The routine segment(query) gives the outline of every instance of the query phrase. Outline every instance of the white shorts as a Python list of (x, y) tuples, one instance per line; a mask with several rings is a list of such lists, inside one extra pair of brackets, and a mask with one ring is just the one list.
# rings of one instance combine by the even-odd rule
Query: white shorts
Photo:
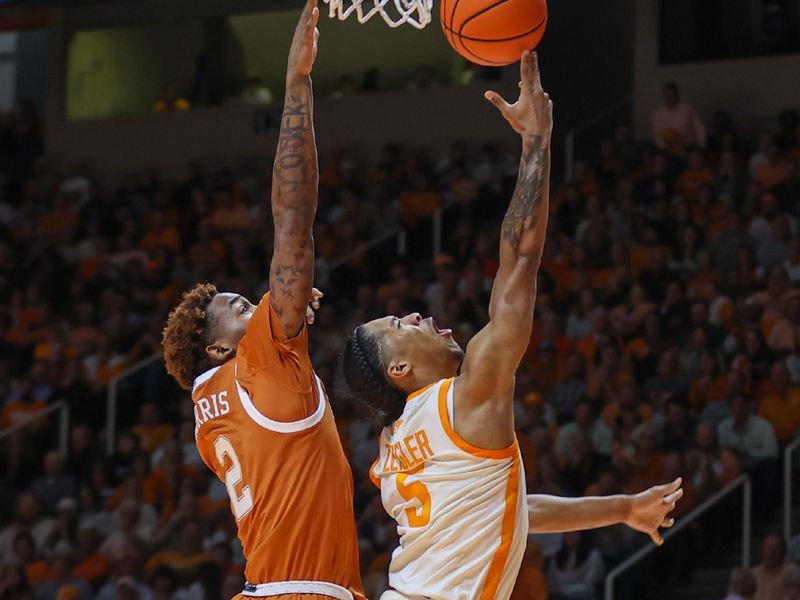
[(404, 595), (394, 590), (388, 590), (381, 595), (380, 600), (426, 600), (425, 597), (420, 596), (416, 596), (412, 597)]

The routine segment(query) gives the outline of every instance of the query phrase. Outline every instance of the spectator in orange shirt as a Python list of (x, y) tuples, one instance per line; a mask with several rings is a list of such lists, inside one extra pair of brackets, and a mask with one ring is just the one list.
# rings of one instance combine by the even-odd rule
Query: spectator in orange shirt
[(145, 568), (146, 572), (152, 572), (160, 566), (165, 565), (175, 570), (179, 575), (192, 573), (203, 563), (211, 560), (211, 556), (203, 549), (203, 531), (201, 525), (197, 522), (190, 522), (185, 524), (180, 533), (180, 537), (173, 549), (160, 552), (155, 555), (146, 563)]
[(792, 384), (790, 378), (788, 370), (783, 362), (775, 361), (770, 369), (769, 376), (771, 391), (761, 398), (758, 414), (767, 420), (773, 425), (776, 437), (781, 444), (786, 444), (797, 434), (800, 427), (800, 387)]
[(101, 539), (95, 523), (90, 519), (83, 519), (78, 527), (77, 538), (79, 553), (78, 561), (73, 570), (73, 576), (86, 582), (96, 591), (103, 584), (108, 576), (110, 568), (110, 559), (99, 551)]
[(175, 431), (174, 426), (161, 422), (157, 404), (152, 401), (143, 405), (140, 414), (140, 424), (132, 428), (133, 433), (139, 437), (141, 446), (146, 452), (151, 453), (158, 449), (169, 440), (173, 438)]
[[(0, 428), (5, 428), (21, 422), (25, 421), (30, 417), (40, 413), (46, 406), (43, 401), (35, 401), (32, 396), (31, 391), (31, 383), (28, 379), (24, 379), (19, 382), (19, 391), (18, 398), (5, 405), (0, 416)], [(34, 429), (40, 429), (46, 425), (46, 420), (34, 421), (30, 426)]]
[(51, 578), (52, 575), (50, 567), (46, 562), (36, 558), (35, 547), (35, 543), (31, 534), (27, 531), (20, 531), (15, 537), (13, 542), (14, 562), (18, 565), (23, 568), (28, 583), (33, 589)]
[(776, 143), (772, 141), (766, 149), (766, 155), (767, 161), (761, 164), (754, 173), (753, 178), (766, 188), (771, 190), (783, 182), (788, 175), (787, 162)]
[(695, 149), (689, 152), (687, 168), (681, 174), (675, 182), (675, 188), (680, 193), (683, 198), (690, 200), (694, 199), (700, 187), (714, 182), (714, 173), (705, 163), (704, 155), (701, 151)]
[(180, 238), (177, 230), (174, 225), (167, 222), (166, 216), (163, 211), (158, 210), (152, 212), (149, 217), (149, 227), (143, 236), (140, 244), (142, 249), (149, 251), (159, 248), (167, 248), (173, 252), (177, 252), (180, 246)]

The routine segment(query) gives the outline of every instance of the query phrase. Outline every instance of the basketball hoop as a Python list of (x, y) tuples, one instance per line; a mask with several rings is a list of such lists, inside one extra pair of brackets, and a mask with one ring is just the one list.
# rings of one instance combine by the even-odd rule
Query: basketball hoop
[(408, 24), (418, 29), (423, 29), (430, 23), (433, 6), (433, 0), (324, 0), (329, 6), (329, 13), (331, 18), (337, 18), (342, 21), (347, 19), (351, 14), (355, 13), (359, 23), (363, 24), (374, 16), (380, 14), (388, 25), (394, 28), (404, 24)]

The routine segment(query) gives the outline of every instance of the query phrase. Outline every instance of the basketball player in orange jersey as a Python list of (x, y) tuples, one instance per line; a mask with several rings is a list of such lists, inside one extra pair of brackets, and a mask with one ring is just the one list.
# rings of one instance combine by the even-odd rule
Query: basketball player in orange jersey
[(200, 284), (188, 292), (170, 315), (162, 338), (167, 369), (183, 388), (191, 390), (196, 421), (196, 441), (203, 460), (225, 484), (247, 561), (245, 572), (247, 582), (239, 597), (274, 597), (303, 600), (315, 599), (364, 600), (358, 562), (352, 477), (322, 384), (313, 370), (309, 359), (306, 320), (309, 297), (316, 306), (320, 295), (312, 292), (314, 256), (312, 230), (317, 204), (318, 167), (312, 118), (313, 96), (310, 75), (317, 51), (319, 9), (316, 0), (308, 0), (294, 36), (289, 56), (285, 104), (274, 167), (272, 205), (275, 228), (274, 251), (269, 271), (270, 290), (256, 306), (237, 293), (219, 293), (212, 284)]
[(522, 55), (520, 97), (512, 106), (492, 91), (486, 95), (523, 139), (518, 184), (502, 225), (499, 268), (490, 300), (490, 323), (471, 340), (465, 353), (452, 338), (452, 332), (417, 314), (384, 317), (359, 326), (345, 343), (340, 366), (340, 386), (365, 403), (384, 426), (379, 442), (379, 456), (369, 473), (380, 489), (384, 508), (397, 521), (400, 544), (391, 557), (389, 581), (392, 591), (384, 593), (383, 600), (428, 598), (434, 600), (507, 600), (511, 595), (521, 562), (528, 532), (549, 532), (585, 529), (623, 522), (661, 542), (658, 529), (673, 524), (667, 516), (681, 496), (680, 479), (635, 496), (571, 499), (526, 494), (524, 473), (515, 435), (513, 404), (515, 373), (528, 345), (532, 330), (537, 278), (547, 231), (552, 104), (542, 88), (535, 54)]

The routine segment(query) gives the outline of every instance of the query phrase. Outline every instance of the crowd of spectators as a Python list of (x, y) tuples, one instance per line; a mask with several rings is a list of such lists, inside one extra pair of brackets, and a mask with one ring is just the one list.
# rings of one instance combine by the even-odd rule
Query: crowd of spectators
[[(1, 441), (0, 598), (227, 599), (242, 588), (243, 560), (223, 487), (202, 464), (194, 445), (192, 403), (155, 362), (121, 387), (115, 448), (106, 456), (105, 388), (114, 375), (158, 350), (163, 319), (183, 290), (205, 279), (257, 299), (264, 292), (272, 239), (268, 160), (215, 170), (194, 162), (183, 177), (169, 178), (151, 170), (132, 173), (113, 188), (102, 187), (85, 164), (58, 170), (37, 159), (41, 146), (21, 117), (0, 121), (0, 427), (10, 426), (59, 400), (70, 406), (68, 454), (57, 452), (55, 419), (35, 420)], [(800, 424), (800, 130), (796, 113), (784, 114), (774, 132), (740, 131), (726, 113), (718, 113), (706, 134), (705, 147), (690, 147), (671, 136), (669, 147), (638, 142), (625, 127), (603, 141), (595, 158), (576, 163), (573, 181), (553, 184), (548, 240), (541, 268), (534, 334), (518, 375), (516, 412), (529, 492), (577, 495), (631, 492), (683, 475), (685, 495), (678, 508), (678, 518), (742, 473), (753, 476), (757, 517), (770, 523), (779, 486), (779, 449), (797, 435)], [(419, 311), (452, 328), (463, 345), (486, 322), (489, 293), (497, 264), (499, 223), (516, 182), (517, 150), (456, 144), (444, 158), (422, 149), (389, 146), (370, 162), (343, 152), (322, 162), (319, 213), (315, 229), (318, 287), (328, 292), (311, 333), (311, 357), (322, 380), (331, 387), (342, 338), (354, 325), (380, 315)], [(514, 598), (593, 599), (605, 573), (647, 540), (620, 525), (591, 533), (531, 537)], [(397, 533), (367, 475), (379, 428), (363, 419), (360, 406), (335, 404), (338, 427), (355, 476), (361, 559), (369, 597), (380, 596)], [(660, 582), (685, 579), (698, 548), (723, 549), (733, 540), (729, 516), (718, 512), (669, 543), (659, 555)], [(755, 600), (786, 600), (762, 584), (787, 563), (785, 541), (767, 540)], [(442, 251), (432, 260), (432, 215), (443, 209)], [(391, 233), (400, 227), (407, 233), (404, 257)], [(749, 590), (747, 574), (736, 573), (731, 586)], [(363, 243), (380, 237), (386, 241), (367, 249)]]

